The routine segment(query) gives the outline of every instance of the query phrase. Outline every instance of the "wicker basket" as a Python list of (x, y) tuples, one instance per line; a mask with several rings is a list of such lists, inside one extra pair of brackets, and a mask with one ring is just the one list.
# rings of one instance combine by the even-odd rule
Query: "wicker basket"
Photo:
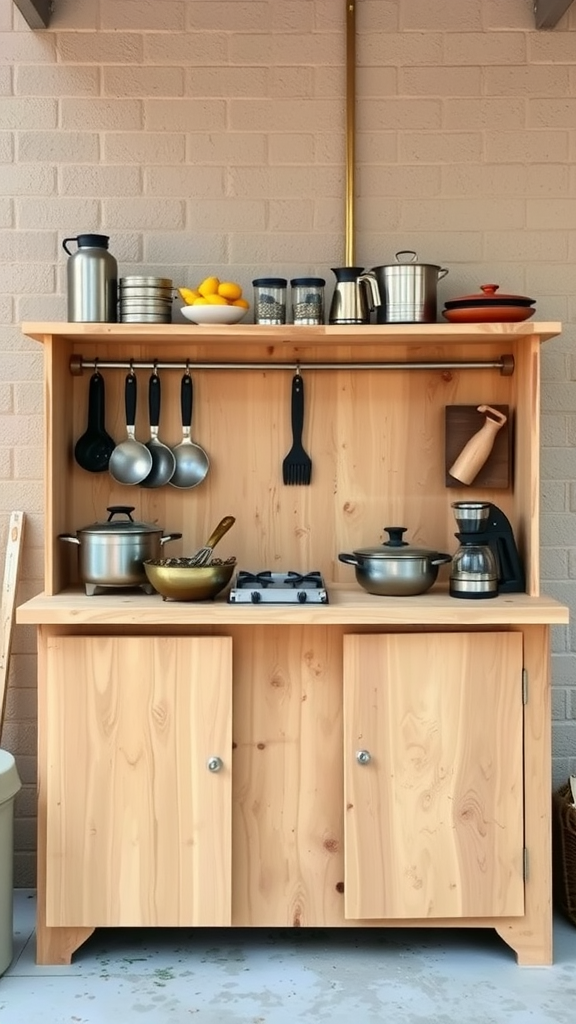
[(556, 791), (553, 796), (553, 840), (554, 862), (554, 892), (556, 905), (565, 913), (572, 923), (576, 926), (576, 808), (573, 804), (571, 785), (567, 783)]

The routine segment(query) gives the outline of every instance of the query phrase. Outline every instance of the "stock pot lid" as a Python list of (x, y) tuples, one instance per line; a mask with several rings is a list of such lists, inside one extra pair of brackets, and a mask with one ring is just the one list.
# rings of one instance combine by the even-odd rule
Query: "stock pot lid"
[[(135, 521), (130, 514), (134, 511), (134, 507), (122, 506), (109, 506), (107, 510), (110, 514), (108, 520), (91, 524), (81, 529), (78, 533), (91, 535), (96, 534), (115, 535), (119, 536), (128, 535), (137, 535), (162, 533), (162, 529), (154, 524)], [(119, 514), (124, 514), (127, 518), (118, 520), (113, 517)]]
[(418, 559), (435, 557), (439, 553), (433, 550), (410, 545), (401, 538), (406, 531), (405, 527), (384, 527), (385, 532), (389, 534), (389, 539), (378, 546), (354, 550), (354, 555), (360, 558), (381, 559)]

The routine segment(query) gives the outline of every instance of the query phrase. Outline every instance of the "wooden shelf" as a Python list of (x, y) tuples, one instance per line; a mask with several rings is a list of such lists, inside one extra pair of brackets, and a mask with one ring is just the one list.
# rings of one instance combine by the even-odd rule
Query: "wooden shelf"
[(302, 326), (295, 325), (271, 326), (248, 324), (229, 326), (196, 326), (188, 323), (163, 325), (137, 324), (86, 324), (59, 322), (23, 322), (21, 331), (28, 337), (41, 342), (53, 337), (65, 342), (108, 342), (116, 340), (141, 344), (159, 343), (201, 345), (208, 344), (215, 349), (232, 341), (242, 343), (241, 353), (244, 359), (244, 345), (249, 344), (250, 349), (265, 349), (271, 346), (289, 351), (294, 347), (319, 349), (364, 344), (371, 347), (397, 343), (415, 343), (425, 345), (451, 344), (455, 342), (484, 343), (501, 339), (513, 339), (538, 336), (543, 342), (560, 334), (562, 325), (558, 322), (537, 322), (525, 321), (520, 323), (483, 323), (458, 325), (442, 324), (342, 325)]
[(431, 625), (468, 626), (531, 624), (564, 624), (568, 622), (568, 609), (553, 599), (544, 596), (534, 598), (524, 594), (507, 594), (491, 599), (477, 601), (451, 598), (444, 587), (436, 587), (433, 592), (411, 598), (389, 598), (369, 595), (359, 588), (352, 589), (339, 585), (328, 585), (329, 605), (296, 605), (286, 606), (229, 604), (224, 598), (206, 602), (164, 602), (160, 596), (134, 592), (103, 594), (88, 597), (80, 590), (65, 591), (55, 596), (38, 595), (19, 607), (16, 620), (21, 624), (69, 625), (94, 627), (120, 625), (146, 628), (155, 627), (188, 626), (192, 630), (197, 626), (276, 625)]

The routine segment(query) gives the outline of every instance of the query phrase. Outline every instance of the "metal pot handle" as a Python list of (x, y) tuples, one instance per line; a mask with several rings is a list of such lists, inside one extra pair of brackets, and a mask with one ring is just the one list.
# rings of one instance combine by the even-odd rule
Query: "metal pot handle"
[(76, 536), (67, 534), (58, 534), (58, 539), (80, 546), (80, 540)]
[(360, 564), (356, 557), (352, 554), (348, 553), (340, 553), (338, 556), (339, 561), (343, 563), (352, 565), (358, 567), (360, 566)]
[[(400, 263), (412, 263), (416, 261), (418, 257), (416, 252), (412, 250), (403, 250), (396, 252), (395, 257), (396, 261)], [(400, 256), (410, 256), (411, 258), (407, 260), (400, 260)]]
[(172, 540), (181, 539), (183, 533), (178, 532), (172, 533), (161, 537), (160, 542), (161, 546), (167, 542)]
[(444, 564), (452, 561), (452, 556), (447, 554), (438, 553), (435, 557), (430, 559), (430, 564), (434, 566)]
[(438, 278), (436, 279), (440, 280), (446, 276), (449, 272), (450, 271), (446, 268), (440, 268), (438, 274)]

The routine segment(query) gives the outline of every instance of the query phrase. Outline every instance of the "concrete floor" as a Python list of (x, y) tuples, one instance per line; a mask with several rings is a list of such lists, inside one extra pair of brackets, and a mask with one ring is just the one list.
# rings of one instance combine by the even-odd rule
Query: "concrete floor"
[(15, 895), (15, 940), (13, 964), (0, 980), (0, 1021), (4, 1024), (205, 1024), (313, 1024), (324, 1021), (336, 1024), (568, 1024), (576, 1023), (576, 928), (561, 918), (555, 921), (555, 965), (548, 968), (518, 968), (512, 951), (489, 930), (228, 930), (222, 929), (100, 930), (80, 949), (69, 967), (39, 967), (34, 964), (34, 893), (19, 889)]

